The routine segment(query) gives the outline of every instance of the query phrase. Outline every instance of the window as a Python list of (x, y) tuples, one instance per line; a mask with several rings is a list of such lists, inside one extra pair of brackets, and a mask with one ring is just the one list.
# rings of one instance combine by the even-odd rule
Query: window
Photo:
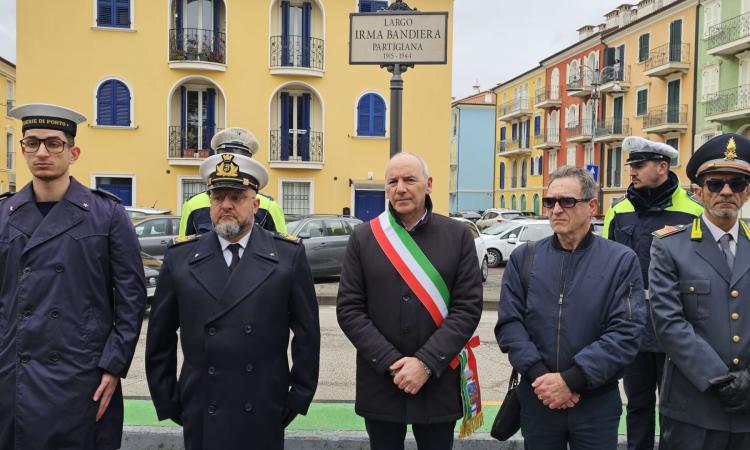
[(702, 101), (705, 102), (715, 100), (719, 89), (720, 67), (717, 63), (706, 67), (702, 70)]
[(349, 234), (349, 229), (344, 221), (331, 219), (324, 220), (326, 232), (327, 236), (345, 236)]
[(527, 185), (527, 176), (528, 164), (526, 159), (525, 158), (522, 162), (521, 169), (521, 187), (526, 187)]
[(511, 164), (511, 188), (517, 188), (517, 162), (515, 159)]
[(584, 165), (589, 165), (594, 163), (594, 149), (592, 146), (588, 145), (585, 148), (585, 160)]
[(548, 173), (552, 173), (557, 167), (557, 159), (558, 151), (556, 150), (552, 150), (554, 151), (549, 151), (548, 172)]
[[(373, 93), (368, 93), (360, 98), (357, 107), (357, 136), (385, 136), (385, 120), (386, 108), (384, 99), (380, 95)], [(455, 128), (457, 125), (457, 119), (454, 123)], [(454, 136), (457, 134), (454, 130)]]
[(311, 182), (298, 182), (282, 181), (282, 192), (281, 199), (284, 212), (288, 214), (295, 214), (306, 215), (310, 214), (311, 196)]
[(7, 80), (7, 85), (6, 108), (6, 114), (10, 112), (14, 105), (14, 82), (11, 80)]
[(639, 52), (638, 61), (643, 62), (649, 59), (650, 43), (650, 34), (644, 34), (639, 36)]
[(706, 38), (713, 36), (721, 32), (721, 28), (718, 26), (721, 22), (721, 0), (709, 3), (709, 2), (704, 3), (704, 25), (703, 36)]
[(640, 117), (646, 115), (648, 110), (648, 89), (644, 88), (637, 91), (637, 100), (636, 115)]
[(576, 148), (577, 147), (573, 146), (567, 148), (566, 163), (568, 165), (572, 166), (576, 166)]
[(499, 169), (499, 188), (504, 190), (505, 186), (505, 163), (501, 161)]
[(200, 193), (205, 192), (207, 188), (206, 184), (203, 180), (199, 179), (183, 179), (181, 183), (182, 191), (182, 195), (181, 204), (182, 204), (194, 196)]
[(131, 125), (131, 96), (128, 88), (122, 81), (111, 79), (101, 83), (97, 91), (97, 125), (110, 126), (124, 126), (126, 127)]
[(112, 193), (119, 198), (125, 206), (133, 206), (133, 178), (119, 177), (110, 177), (96, 177), (95, 182), (96, 188)]
[(672, 147), (676, 150), (678, 151), (678, 155), (676, 158), (672, 158), (670, 162), (670, 167), (677, 167), (679, 164), (679, 138), (667, 138), (666, 140), (666, 144)]
[(500, 199), (499, 207), (501, 208), (505, 208), (505, 197), (503, 196), (501, 196)]
[(515, 193), (511, 198), (511, 209), (515, 210), (518, 208), (517, 203), (517, 199)]
[(12, 170), (14, 167), (13, 163), (14, 149), (14, 137), (13, 133), (8, 132), (10, 133), (6, 133), (6, 168)]
[(130, 0), (97, 0), (97, 26), (102, 27), (130, 28)]
[(621, 157), (622, 152), (620, 147), (614, 148), (610, 147), (607, 152), (607, 167), (606, 171), (607, 179), (606, 187), (619, 187), (621, 184)]
[(359, 12), (363, 13), (368, 12), (374, 12), (388, 8), (388, 0), (359, 0)]
[(176, 234), (178, 233), (172, 231), (172, 224), (170, 220), (165, 218), (148, 220), (138, 224), (135, 228), (136, 235), (139, 237), (149, 237), (166, 236)]
[(319, 238), (325, 236), (325, 230), (324, 225), (322, 220), (311, 220), (303, 226), (297, 234), (301, 238)]
[(536, 115), (534, 119), (534, 136), (539, 136), (542, 134), (541, 117), (540, 115)]

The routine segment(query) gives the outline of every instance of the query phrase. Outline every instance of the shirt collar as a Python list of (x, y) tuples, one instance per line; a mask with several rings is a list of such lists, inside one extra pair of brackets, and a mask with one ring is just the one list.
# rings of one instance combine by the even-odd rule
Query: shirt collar
[(715, 241), (718, 242), (719, 240), (724, 234), (729, 233), (732, 237), (735, 242), (738, 242), (739, 224), (738, 220), (734, 224), (730, 230), (726, 232), (714, 224), (708, 219), (703, 214), (702, 219), (708, 229), (711, 233)]
[[(252, 231), (252, 227), (238, 242), (243, 250), (246, 249)], [(231, 243), (227, 240), (217, 234), (218, 239), (222, 250), (223, 251), (227, 250), (227, 248)]]

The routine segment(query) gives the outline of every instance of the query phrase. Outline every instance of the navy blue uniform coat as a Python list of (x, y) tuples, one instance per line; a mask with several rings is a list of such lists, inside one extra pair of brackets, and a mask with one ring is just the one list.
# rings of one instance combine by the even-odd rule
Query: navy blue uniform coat
[(123, 402), (119, 384), (106, 412), (100, 422), (94, 421), (99, 405), (91, 400), (104, 371), (122, 377), (126, 375), (139, 337), (146, 297), (143, 267), (137, 238), (125, 211), (115, 198), (103, 193), (89, 190), (71, 177), (71, 184), (63, 198), (44, 218), (38, 210), (30, 183), (13, 196), (0, 202), (0, 354), (0, 449), (35, 450), (88, 449), (106, 450), (120, 448), (123, 418)]

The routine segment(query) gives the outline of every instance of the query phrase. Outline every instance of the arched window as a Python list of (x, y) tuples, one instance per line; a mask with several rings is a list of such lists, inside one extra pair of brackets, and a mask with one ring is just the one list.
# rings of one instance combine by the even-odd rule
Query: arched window
[(511, 209), (516, 210), (517, 210), (517, 199), (515, 193), (511, 198)]
[(526, 196), (525, 194), (523, 195), (521, 195), (520, 208), (522, 211), (526, 211), (527, 207), (527, 203)]
[(528, 166), (527, 159), (522, 160), (521, 173), (521, 187), (526, 187), (527, 185), (527, 170)]
[(540, 215), (541, 212), (540, 207), (540, 198), (538, 194), (534, 194), (533, 199), (533, 210), (536, 215)]
[(110, 79), (101, 83), (97, 91), (97, 125), (112, 126), (122, 126), (126, 127), (131, 125), (131, 97), (129, 89), (123, 82), (114, 79)]
[(360, 98), (357, 107), (357, 135), (362, 136), (385, 136), (385, 123), (386, 107), (384, 99), (380, 95), (373, 93), (368, 93)]
[(499, 207), (501, 208), (505, 208), (505, 197), (503, 196), (500, 197), (500, 202)]
[(511, 164), (511, 188), (516, 188), (518, 187), (517, 182), (518, 184), (517, 171), (517, 162), (515, 159)]
[(501, 161), (499, 169), (499, 188), (504, 190), (505, 186), (505, 163)]

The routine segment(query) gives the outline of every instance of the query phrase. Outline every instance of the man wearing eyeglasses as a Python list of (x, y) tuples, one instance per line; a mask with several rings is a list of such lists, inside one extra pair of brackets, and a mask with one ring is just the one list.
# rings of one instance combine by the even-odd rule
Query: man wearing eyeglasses
[(127, 374), (139, 336), (146, 299), (144, 275), (137, 237), (125, 211), (116, 197), (108, 193), (87, 188), (70, 175), (70, 166), (78, 160), (81, 151), (75, 144), (77, 125), (85, 120), (84, 116), (67, 108), (45, 104), (29, 104), (15, 107), (8, 115), (22, 120), (21, 149), (32, 180), (17, 193), (0, 201), (0, 378), (0, 449), (120, 449), (123, 421), (123, 399), (119, 380)]
[(510, 363), (522, 376), (517, 392), (521, 410), (521, 427), (526, 448), (530, 450), (564, 449), (569, 445), (572, 450), (616, 450), (621, 405), (618, 380), (637, 353), (645, 322), (646, 307), (638, 258), (631, 249), (593, 234), (590, 219), (597, 210), (596, 184), (589, 172), (579, 167), (564, 166), (552, 172), (543, 205), (547, 208), (554, 234), (535, 243), (527, 283), (522, 283), (522, 268), (530, 248), (527, 243), (514, 250), (504, 272), (495, 335), (502, 351), (508, 353)]
[(739, 211), (748, 198), (748, 180), (750, 176), (750, 141), (739, 134), (730, 133), (715, 137), (700, 147), (692, 156), (686, 167), (686, 175), (698, 186), (697, 195), (705, 207), (703, 215), (685, 226), (667, 227), (656, 232), (651, 251), (651, 265), (649, 272), (652, 314), (657, 337), (667, 356), (660, 398), (660, 409), (663, 419), (663, 442), (669, 449), (692, 450), (744, 450), (750, 448), (750, 320), (750, 228), (739, 217)]
[[(615, 200), (606, 213), (602, 236), (630, 247), (638, 254), (648, 301), (648, 270), (650, 263), (650, 251), (653, 232), (667, 225), (677, 225), (689, 223), (704, 210), (693, 195), (681, 187), (677, 175), (670, 170), (670, 163), (680, 155), (674, 148), (663, 143), (651, 141), (641, 137), (628, 137), (623, 140), (622, 149), (630, 154), (625, 164), (630, 168), (631, 183), (625, 196)], [(649, 313), (640, 350), (634, 362), (626, 369), (623, 381), (627, 400), (627, 437), (629, 450), (652, 450), (654, 446), (655, 426), (656, 388), (661, 383), (664, 355), (657, 342)]]
[[(208, 157), (201, 165), (200, 172), (209, 189), (212, 230), (199, 236), (191, 236), (168, 248), (160, 273), (149, 322), (146, 350), (146, 375), (158, 418), (183, 424), (185, 449), (248, 449), (281, 450), (284, 445), (284, 429), (297, 415), (306, 413), (317, 387), (320, 343), (318, 309), (312, 277), (303, 246), (299, 242), (261, 228), (254, 220), (259, 203), (256, 193), (268, 183), (268, 172), (259, 162), (242, 155), (224, 153)], [(185, 361), (177, 378), (177, 329)], [(291, 362), (286, 355), (291, 331)]]

